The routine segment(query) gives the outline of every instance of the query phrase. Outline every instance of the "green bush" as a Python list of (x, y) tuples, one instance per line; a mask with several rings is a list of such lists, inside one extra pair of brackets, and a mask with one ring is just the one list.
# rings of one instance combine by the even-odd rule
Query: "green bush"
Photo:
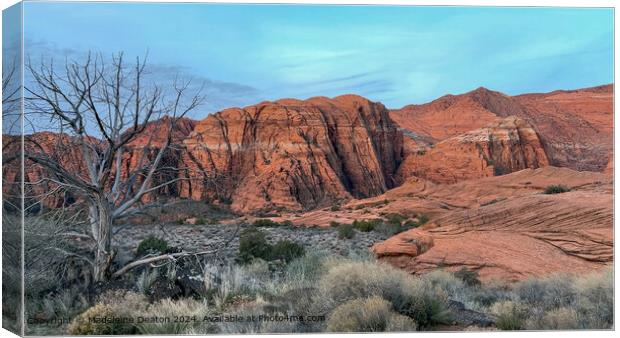
[(369, 219), (367, 220), (360, 220), (362, 221), (355, 220), (353, 223), (353, 227), (354, 227), (360, 231), (365, 232), (369, 232), (374, 230), (376, 226), (377, 226), (382, 223), (382, 219)]
[(153, 236), (149, 236), (141, 241), (138, 246), (137, 251), (138, 256), (142, 256), (149, 253), (165, 253), (169, 248), (167, 241), (163, 239)]
[(389, 224), (398, 226), (402, 225), (403, 221), (404, 221), (408, 218), (398, 213), (391, 213), (386, 216), (386, 222)]
[(287, 240), (279, 240), (270, 250), (270, 256), (271, 260), (281, 260), (287, 262), (287, 263), (291, 261), (296, 258), (302, 257), (305, 253), (305, 250), (303, 246), (291, 241)]
[(407, 230), (411, 229), (411, 227), (404, 225), (385, 222), (380, 224), (375, 228), (376, 231), (381, 233), (387, 236), (392, 236)]
[(410, 219), (410, 220), (405, 221), (405, 223), (403, 225), (404, 228), (409, 229), (416, 228), (420, 226), (420, 224), (419, 223), (415, 221)]
[(305, 254), (305, 250), (303, 246), (288, 240), (280, 240), (273, 246), (268, 243), (265, 237), (265, 234), (255, 227), (251, 227), (242, 231), (240, 235), (240, 240), (238, 257), (238, 261), (242, 263), (248, 263), (255, 259), (259, 258), (265, 260), (281, 260), (288, 263), (294, 259), (302, 256)]
[(527, 317), (527, 312), (525, 308), (521, 305), (512, 301), (506, 300), (508, 301), (501, 301), (496, 303), (491, 307), (491, 311), (496, 317), (496, 325), (498, 329), (505, 330), (520, 330), (524, 328), (525, 321)]
[(254, 221), (253, 226), (256, 227), (276, 227), (281, 226), (281, 224), (270, 219), (258, 219)]
[(327, 326), (327, 330), (331, 332), (371, 332), (398, 331), (406, 331), (415, 330), (416, 326), (413, 320), (392, 311), (390, 303), (378, 296), (374, 296), (369, 298), (352, 300), (337, 307), (330, 315)]
[(354, 228), (352, 224), (340, 224), (338, 227), (338, 237), (341, 239), (351, 239), (355, 237), (355, 233)]
[(332, 205), (330, 209), (332, 212), (339, 211), (341, 209), (340, 205), (336, 204)]
[(282, 226), (286, 226), (289, 227), (293, 226), (293, 222), (289, 220), (285, 220), (280, 223)]
[(418, 225), (420, 226), (425, 224), (429, 221), (429, 217), (427, 215), (423, 214), (422, 214), (417, 217), (418, 219)]
[(447, 323), (450, 318), (450, 313), (447, 308), (447, 300), (444, 296), (434, 293), (435, 289), (425, 281), (411, 276), (403, 271), (384, 264), (372, 262), (350, 262), (335, 265), (322, 277), (319, 286), (322, 293), (327, 298), (330, 305), (336, 306), (355, 299), (378, 296), (390, 302), (394, 311), (412, 318), (420, 328), (429, 328), (439, 324)]
[(334, 228), (338, 228), (341, 224), (341, 223), (335, 221), (331, 221), (330, 223), (330, 227)]
[(266, 242), (265, 234), (255, 227), (250, 227), (243, 230), (240, 234), (238, 258), (238, 261), (242, 263), (248, 263), (257, 258), (268, 259), (271, 251), (271, 246)]
[(547, 194), (556, 194), (568, 192), (570, 191), (570, 188), (566, 186), (562, 185), (550, 185), (546, 187), (544, 193)]
[(198, 219), (197, 217), (194, 225), (205, 225), (207, 224), (207, 220), (203, 217), (198, 217)]
[(461, 269), (454, 273), (454, 276), (459, 279), (463, 281), (466, 285), (471, 286), (476, 286), (481, 284), (478, 273), (469, 269), (465, 267), (462, 267)]

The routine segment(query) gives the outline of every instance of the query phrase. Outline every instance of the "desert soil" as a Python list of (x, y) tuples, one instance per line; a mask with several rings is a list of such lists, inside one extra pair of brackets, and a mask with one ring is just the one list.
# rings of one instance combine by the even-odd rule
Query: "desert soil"
[[(239, 244), (239, 233), (246, 225), (239, 226), (239, 231), (237, 231), (237, 226), (229, 224), (191, 225), (165, 224), (166, 225), (152, 224), (148, 225), (135, 225), (117, 228), (118, 234), (114, 237), (115, 243), (119, 249), (118, 257), (122, 263), (134, 259), (136, 250), (140, 241), (151, 235), (166, 240), (170, 246), (181, 248), (185, 251), (206, 251), (221, 248), (218, 256), (224, 260), (233, 260), (237, 255)], [(368, 255), (370, 247), (388, 238), (386, 235), (374, 231), (370, 232), (360, 232), (356, 230), (356, 236), (351, 239), (339, 239), (337, 230), (333, 228), (320, 228), (292, 227), (284, 226), (280, 227), (266, 227), (260, 228), (266, 235), (268, 241), (272, 244), (280, 240), (285, 239), (295, 242), (304, 246), (307, 252), (318, 251), (327, 251), (333, 254), (348, 255)]]

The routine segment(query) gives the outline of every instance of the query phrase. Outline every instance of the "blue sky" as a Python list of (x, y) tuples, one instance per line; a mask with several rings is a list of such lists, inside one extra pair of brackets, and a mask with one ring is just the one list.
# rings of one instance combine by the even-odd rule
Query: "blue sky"
[(392, 109), (411, 103), (423, 103), (448, 93), (461, 93), (483, 86), (510, 94), (577, 88), (613, 82), (613, 9), (603, 9), (358, 6), (230, 5), (117, 3), (49, 3), (27, 2), (24, 8), (25, 53), (30, 56), (79, 57), (89, 50), (102, 52), (107, 55), (120, 51), (131, 57), (142, 56), (148, 48), (151, 70), (164, 79), (178, 73), (206, 83), (207, 104), (198, 115), (202, 115), (231, 106), (240, 106), (286, 97), (305, 98), (322, 95), (331, 97), (347, 93), (355, 93), (383, 103)]

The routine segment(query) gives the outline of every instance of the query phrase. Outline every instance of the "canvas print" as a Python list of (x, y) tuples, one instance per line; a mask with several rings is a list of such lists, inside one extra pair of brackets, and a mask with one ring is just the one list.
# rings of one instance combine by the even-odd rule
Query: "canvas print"
[(613, 192), (614, 8), (525, 7), (385, 6), (23, 1), (3, 10), (2, 119), (2, 326), (18, 335), (122, 335), (535, 330), (613, 330)]

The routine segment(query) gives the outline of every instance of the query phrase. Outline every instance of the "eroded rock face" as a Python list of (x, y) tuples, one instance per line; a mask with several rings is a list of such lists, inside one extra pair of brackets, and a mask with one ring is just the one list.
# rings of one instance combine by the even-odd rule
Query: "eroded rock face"
[(390, 112), (391, 116), (400, 126), (408, 131), (404, 134), (413, 138), (429, 137), (438, 142), (489, 125), (509, 116), (516, 116), (528, 122), (538, 134), (550, 164), (556, 166), (568, 167), (576, 170), (603, 171), (608, 163), (609, 154), (613, 146), (613, 85), (602, 86), (568, 91), (556, 91), (548, 93), (510, 96), (483, 88), (460, 95), (447, 95), (427, 104), (407, 106)]
[(493, 123), (492, 125), (449, 138), (436, 144), (433, 148), (408, 155), (399, 169), (398, 178), (400, 182), (404, 182), (407, 177), (414, 176), (424, 178), (437, 183), (453, 183), (463, 180), (504, 174), (528, 168), (535, 168), (550, 165), (537, 133), (527, 122), (517, 117), (512, 116)]
[(213, 115), (200, 122), (184, 143), (188, 151), (183, 157), (183, 162), (192, 169), (187, 172), (191, 180), (182, 187), (181, 196), (196, 199), (226, 199), (232, 201), (233, 210), (250, 211), (282, 208), (289, 209), (311, 209), (353, 197), (362, 198), (380, 194), (395, 186), (395, 173), (402, 159), (402, 134), (397, 130), (384, 106), (351, 94), (331, 99), (320, 97), (304, 101), (289, 99), (263, 103), (243, 108), (228, 109)]

